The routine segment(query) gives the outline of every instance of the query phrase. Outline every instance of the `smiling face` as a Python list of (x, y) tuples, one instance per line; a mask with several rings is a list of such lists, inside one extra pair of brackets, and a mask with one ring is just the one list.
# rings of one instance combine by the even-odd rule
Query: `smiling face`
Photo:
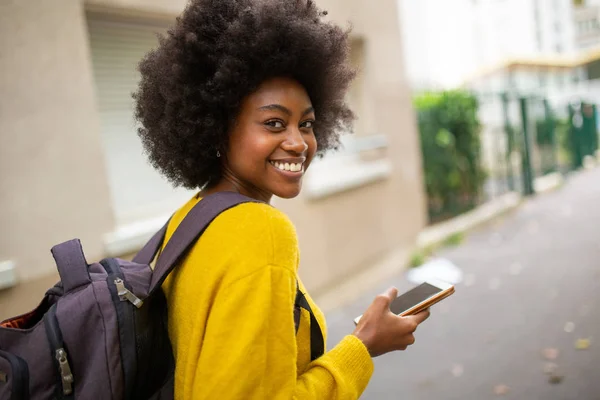
[(282, 198), (292, 198), (298, 195), (301, 189), (303, 176), (318, 149), (313, 129), (315, 121), (315, 113), (306, 90), (297, 81), (287, 78), (273, 78), (262, 83), (255, 92), (246, 97), (241, 106), (240, 111), (229, 134), (229, 147), (223, 159), (223, 178), (211, 191), (234, 190), (250, 197), (269, 202), (273, 194)]

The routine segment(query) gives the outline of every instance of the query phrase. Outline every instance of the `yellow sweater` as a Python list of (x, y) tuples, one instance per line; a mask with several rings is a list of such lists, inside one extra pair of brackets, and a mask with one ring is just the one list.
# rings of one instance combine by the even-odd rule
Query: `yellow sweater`
[[(358, 399), (365, 389), (373, 371), (373, 364), (367, 349), (359, 339), (351, 335), (347, 336), (334, 348), (315, 361), (310, 363), (310, 320), (308, 312), (302, 310), (299, 332), (295, 332), (293, 313), (299, 257), (298, 243), (294, 226), (283, 213), (266, 204), (248, 203), (229, 209), (215, 219), (191, 250), (180, 266), (176, 268), (163, 285), (168, 301), (170, 335), (176, 360), (175, 395), (176, 400), (283, 399)], [(174, 214), (167, 232), (167, 241), (184, 217), (199, 200), (194, 198)], [(323, 330), (325, 326), (324, 316), (307, 294), (307, 299)]]

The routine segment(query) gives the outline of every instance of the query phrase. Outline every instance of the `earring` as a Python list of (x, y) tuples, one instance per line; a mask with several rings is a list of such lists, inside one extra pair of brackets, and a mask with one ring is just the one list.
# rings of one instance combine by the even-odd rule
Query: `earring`
[(218, 150), (216, 155), (218, 159), (219, 158), (220, 158), (221, 155), (219, 151)]

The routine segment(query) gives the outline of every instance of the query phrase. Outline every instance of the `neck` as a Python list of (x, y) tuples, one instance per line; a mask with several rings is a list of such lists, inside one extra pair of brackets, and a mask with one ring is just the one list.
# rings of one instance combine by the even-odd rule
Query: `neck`
[(211, 194), (224, 191), (231, 192), (236, 192), (251, 198), (265, 202), (270, 204), (272, 194), (262, 191), (257, 188), (242, 184), (239, 180), (230, 178), (225, 175), (217, 184), (205, 189), (200, 192), (200, 196), (205, 197)]

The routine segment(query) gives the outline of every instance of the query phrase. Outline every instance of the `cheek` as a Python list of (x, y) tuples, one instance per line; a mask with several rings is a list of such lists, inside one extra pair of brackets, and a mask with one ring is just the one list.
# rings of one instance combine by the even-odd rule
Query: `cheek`
[(263, 168), (267, 159), (268, 160), (274, 150), (278, 146), (278, 142), (268, 135), (256, 130), (248, 130), (235, 141), (231, 143), (230, 148), (231, 164), (246, 171)]

